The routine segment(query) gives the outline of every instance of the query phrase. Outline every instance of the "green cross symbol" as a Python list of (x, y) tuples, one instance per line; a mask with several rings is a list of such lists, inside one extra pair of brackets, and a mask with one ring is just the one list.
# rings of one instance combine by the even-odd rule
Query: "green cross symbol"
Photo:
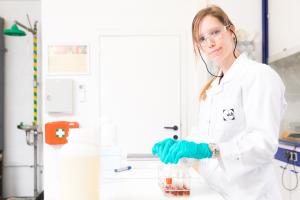
[(56, 129), (56, 136), (57, 138), (61, 138), (65, 137), (65, 130), (63, 128), (60, 128)]

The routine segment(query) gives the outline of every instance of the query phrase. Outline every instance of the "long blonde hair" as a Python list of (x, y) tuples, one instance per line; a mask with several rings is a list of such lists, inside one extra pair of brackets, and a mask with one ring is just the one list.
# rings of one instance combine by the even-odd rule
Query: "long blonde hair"
[[(207, 16), (212, 16), (216, 18), (225, 26), (232, 26), (233, 24), (226, 13), (219, 7), (215, 5), (211, 5), (199, 11), (195, 16), (193, 20), (192, 27), (192, 34), (194, 50), (196, 56), (197, 56), (201, 55), (200, 48), (200, 31), (199, 27), (202, 20)], [(215, 80), (216, 77), (214, 77), (205, 84), (203, 88), (202, 88), (199, 96), (199, 100), (205, 100), (207, 95), (206, 96), (206, 91), (211, 87), (211, 83)]]

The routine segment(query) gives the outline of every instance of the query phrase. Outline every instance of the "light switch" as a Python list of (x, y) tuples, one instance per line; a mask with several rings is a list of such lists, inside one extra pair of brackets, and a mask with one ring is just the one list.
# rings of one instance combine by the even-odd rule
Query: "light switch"
[(48, 112), (63, 113), (72, 113), (73, 111), (73, 80), (69, 79), (47, 79), (46, 82), (45, 93), (46, 101), (45, 100), (46, 107), (46, 111)]
[(85, 102), (86, 98), (86, 86), (83, 84), (79, 84), (78, 87), (78, 97), (80, 102)]

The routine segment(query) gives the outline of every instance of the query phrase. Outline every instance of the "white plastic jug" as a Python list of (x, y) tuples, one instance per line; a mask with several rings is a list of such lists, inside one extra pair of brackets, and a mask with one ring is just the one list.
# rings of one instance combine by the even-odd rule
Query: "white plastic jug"
[(61, 150), (60, 163), (61, 168), (60, 172), (61, 182), (61, 200), (99, 200), (99, 159), (99, 149), (94, 140), (90, 137), (89, 131), (82, 129), (71, 129), (68, 139), (68, 143), (63, 146)]

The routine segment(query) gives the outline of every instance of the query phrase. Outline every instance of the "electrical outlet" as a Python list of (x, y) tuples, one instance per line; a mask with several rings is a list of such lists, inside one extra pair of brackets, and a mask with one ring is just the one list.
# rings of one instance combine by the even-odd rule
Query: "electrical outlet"
[(299, 161), (298, 160), (297, 156), (297, 152), (291, 152), (291, 156), (290, 160), (294, 161), (295, 162)]
[(298, 157), (297, 152), (293, 151), (286, 150), (288, 151), (285, 152), (285, 156), (288, 161), (292, 161), (297, 162), (298, 161)]
[(287, 150), (285, 152), (285, 158), (289, 161), (291, 158), (291, 151)]

